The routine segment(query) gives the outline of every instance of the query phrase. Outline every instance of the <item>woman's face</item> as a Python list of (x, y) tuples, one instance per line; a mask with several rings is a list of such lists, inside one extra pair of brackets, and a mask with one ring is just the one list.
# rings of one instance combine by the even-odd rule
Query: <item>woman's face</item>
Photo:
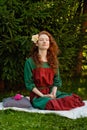
[(40, 50), (47, 50), (48, 49), (50, 45), (50, 41), (48, 35), (44, 34), (42, 34), (39, 36), (38, 43), (37, 45)]

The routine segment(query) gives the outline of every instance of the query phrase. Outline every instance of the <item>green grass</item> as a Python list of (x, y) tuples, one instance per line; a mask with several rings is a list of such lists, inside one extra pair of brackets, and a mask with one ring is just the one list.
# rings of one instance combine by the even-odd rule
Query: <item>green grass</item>
[(6, 110), (4, 111), (0, 111), (0, 130), (87, 130), (87, 118), (82, 118), (74, 120), (63, 117), (53, 114), (45, 114), (29, 113), (16, 111), (10, 110)]
[[(30, 113), (25, 112), (10, 110), (4, 110), (0, 111), (0, 130), (87, 130), (87, 118), (72, 119), (71, 119), (54, 114), (48, 114)], [(62, 86), (61, 90), (67, 92), (72, 92), (80, 95), (83, 99), (87, 100), (87, 78), (83, 79), (79, 79), (74, 80), (76, 79), (71, 80), (67, 79), (67, 80), (63, 82), (63, 88)], [(28, 91), (21, 90), (13, 92), (15, 91), (4, 92), (0, 93), (0, 102), (4, 98), (15, 95), (16, 93), (20, 93), (24, 95), (28, 95), (29, 94)]]

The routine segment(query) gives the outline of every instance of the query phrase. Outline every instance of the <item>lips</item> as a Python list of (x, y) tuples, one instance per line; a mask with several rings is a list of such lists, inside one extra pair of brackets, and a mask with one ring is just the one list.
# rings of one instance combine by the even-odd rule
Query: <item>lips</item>
[(47, 45), (42, 45), (45, 46), (49, 46)]

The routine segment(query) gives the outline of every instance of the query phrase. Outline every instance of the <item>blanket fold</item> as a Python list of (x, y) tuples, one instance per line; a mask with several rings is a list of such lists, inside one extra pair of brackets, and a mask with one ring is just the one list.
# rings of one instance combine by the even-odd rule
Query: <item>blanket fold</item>
[(22, 111), (36, 113), (41, 113), (45, 114), (50, 113), (58, 114), (58, 115), (72, 119), (83, 118), (83, 117), (87, 117), (87, 99), (86, 101), (84, 100), (85, 105), (80, 107), (75, 108), (71, 110), (61, 111), (60, 109), (60, 111), (46, 110), (40, 110), (32, 107), (32, 106), (28, 108), (24, 108), (12, 107), (4, 107), (2, 102), (0, 102), (0, 110), (12, 109), (13, 110)]

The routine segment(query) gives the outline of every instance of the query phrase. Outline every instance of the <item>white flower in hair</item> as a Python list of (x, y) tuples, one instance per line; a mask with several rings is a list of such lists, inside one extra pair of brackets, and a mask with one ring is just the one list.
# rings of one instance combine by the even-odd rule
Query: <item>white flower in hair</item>
[(38, 34), (34, 35), (33, 35), (31, 40), (35, 43), (38, 41)]

